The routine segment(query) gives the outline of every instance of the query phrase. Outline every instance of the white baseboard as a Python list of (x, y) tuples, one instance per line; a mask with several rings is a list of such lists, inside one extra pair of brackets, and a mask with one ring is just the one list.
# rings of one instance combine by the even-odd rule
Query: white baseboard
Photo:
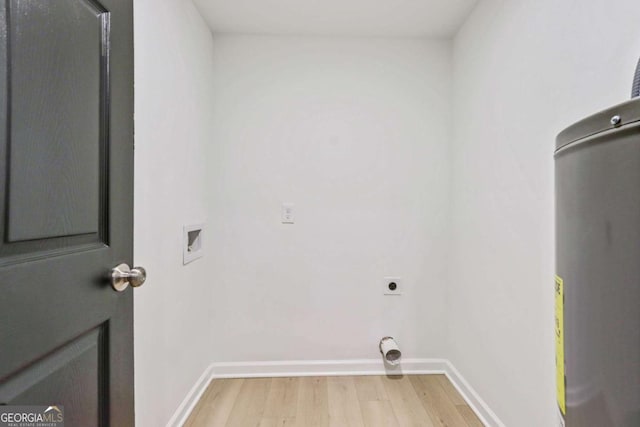
[(505, 427), (505, 425), (464, 378), (451, 362), (447, 361), (447, 369), (445, 373), (447, 377), (467, 403), (486, 427)]
[(404, 359), (398, 368), (390, 368), (380, 359), (356, 359), (350, 360), (281, 361), (273, 362), (217, 362), (212, 364), (205, 371), (190, 391), (169, 422), (166, 427), (181, 427), (185, 422), (212, 379), (233, 378), (294, 377), (307, 376), (345, 376), (445, 374), (464, 399), (486, 427), (506, 427), (497, 416), (448, 360), (444, 359)]
[(212, 366), (209, 366), (198, 379), (176, 411), (167, 424), (167, 427), (181, 427), (186, 421), (210, 383), (213, 378)]
[(444, 373), (447, 367), (447, 361), (443, 359), (404, 359), (401, 365), (395, 368), (387, 367), (381, 359), (355, 359), (353, 360), (322, 360), (300, 361), (254, 362), (231, 362), (213, 363), (211, 367), (213, 371), (213, 378), (244, 378), (277, 377), (326, 376), (374, 375), (425, 374)]

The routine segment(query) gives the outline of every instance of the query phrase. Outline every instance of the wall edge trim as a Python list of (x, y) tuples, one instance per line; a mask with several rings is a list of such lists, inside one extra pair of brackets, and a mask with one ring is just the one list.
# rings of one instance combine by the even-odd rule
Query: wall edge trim
[(212, 364), (205, 369), (203, 373), (196, 381), (176, 410), (175, 412), (168, 422), (166, 427), (179, 427), (184, 425), (191, 413), (213, 379), (213, 375)]
[(447, 360), (447, 369), (445, 374), (449, 380), (485, 426), (490, 427), (506, 427), (504, 424), (488, 405), (473, 388), (451, 362)]

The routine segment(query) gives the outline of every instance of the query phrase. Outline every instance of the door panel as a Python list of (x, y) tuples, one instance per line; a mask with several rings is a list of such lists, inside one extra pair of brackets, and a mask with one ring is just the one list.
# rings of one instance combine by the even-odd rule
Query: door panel
[(8, 26), (9, 38), (9, 112), (11, 119), (9, 130), (9, 193), (7, 235), (8, 242), (93, 233), (98, 233), (100, 202), (100, 150), (105, 134), (101, 131), (107, 99), (103, 90), (109, 73), (103, 73), (108, 61), (108, 12), (84, 0), (55, 0), (46, 7), (33, 7), (32, 2), (14, 1)]
[(68, 252), (76, 247), (108, 243), (108, 198), (109, 106), (110, 14), (103, 6), (83, 0), (64, 0), (47, 2), (14, 1), (1, 11), (7, 37), (0, 49), (5, 64), (0, 75), (3, 115), (7, 120), (0, 121), (0, 152), (7, 161), (0, 163), (0, 184), (7, 194), (0, 202), (1, 211), (5, 213), (5, 227), (0, 227), (0, 265), (49, 255), (62, 250)]
[[(100, 369), (100, 365), (105, 363), (99, 359), (104, 351), (104, 327), (99, 327), (66, 344), (61, 348), (46, 356), (29, 369), (23, 370), (9, 381), (0, 386), (0, 396), (4, 396), (4, 401), (11, 404), (20, 402), (38, 405), (49, 405), (53, 395), (57, 399), (74, 402), (74, 409), (65, 414), (65, 423), (69, 425), (87, 425), (86, 421), (91, 420), (90, 425), (100, 425), (101, 414), (105, 413), (107, 403), (104, 398), (104, 393), (95, 393), (105, 382), (104, 372)], [(96, 372), (100, 375), (77, 375), (76, 372)]]
[(64, 405), (65, 426), (133, 425), (133, 385), (132, 290), (116, 293), (107, 281), (111, 268), (123, 262), (132, 264), (133, 168), (133, 83), (132, 0), (11, 0), (0, 3), (0, 143), (0, 274), (0, 404)]

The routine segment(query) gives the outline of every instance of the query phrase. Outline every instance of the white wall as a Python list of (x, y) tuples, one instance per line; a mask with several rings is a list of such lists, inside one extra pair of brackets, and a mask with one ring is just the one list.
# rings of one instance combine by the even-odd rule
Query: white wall
[(204, 146), (210, 139), (212, 40), (210, 33), (190, 1), (176, 0), (135, 0), (135, 128), (135, 263), (146, 267), (149, 275), (147, 283), (135, 291), (135, 352), (136, 426), (164, 426), (212, 359), (211, 343), (211, 283), (207, 281), (206, 257), (182, 267), (182, 224), (203, 222), (205, 218), (205, 183)]
[[(214, 135), (208, 149), (210, 230), (208, 244), (216, 341), (215, 361), (244, 361), (377, 358), (377, 341), (387, 333), (398, 338), (406, 357), (442, 357), (445, 339), (446, 246), (448, 235), (449, 120), (450, 104), (450, 43), (406, 40), (215, 35), (214, 42), (214, 71), (210, 78), (215, 92), (213, 121)], [(407, 292), (401, 297), (382, 297), (382, 278), (387, 275), (403, 275)], [(295, 202), (296, 225), (280, 224), (280, 202)]]
[(602, 0), (583, 1), (531, 0), (510, 1), (482, 0), (454, 41), (453, 214), (449, 325), (450, 359), (508, 426), (534, 427), (555, 425), (554, 353), (553, 344), (553, 304), (554, 244), (553, 233), (553, 162), (554, 138), (558, 132), (578, 119), (628, 98), (635, 64), (640, 53), (640, 3), (635, 0), (613, 2)]
[[(640, 50), (639, 3), (627, 0), (618, 3), (538, 0), (483, 0), (453, 42), (453, 95), (450, 43), (424, 40), (243, 36), (211, 36), (190, 2), (179, 0), (136, 0), (136, 202), (135, 259), (149, 269), (149, 282), (135, 293), (137, 423), (141, 426), (164, 424), (211, 361), (377, 358), (377, 340), (388, 333), (400, 341), (406, 357), (448, 357), (508, 426), (553, 426), (555, 415), (553, 343), (553, 138), (563, 127), (590, 113), (627, 98), (633, 69)], [(209, 218), (205, 258), (185, 267), (181, 265), (181, 225)], [(406, 294), (401, 298), (381, 297), (381, 280), (386, 274), (405, 277)], [(280, 202), (296, 203), (296, 225), (280, 225)]]

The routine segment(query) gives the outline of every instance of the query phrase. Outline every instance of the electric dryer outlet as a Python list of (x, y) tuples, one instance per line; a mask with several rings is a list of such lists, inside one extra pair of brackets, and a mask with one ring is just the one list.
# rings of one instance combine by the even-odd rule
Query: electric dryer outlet
[(392, 296), (402, 296), (404, 289), (402, 277), (396, 277), (398, 276), (393, 277), (385, 277), (383, 283), (382, 282), (383, 288), (383, 295)]

